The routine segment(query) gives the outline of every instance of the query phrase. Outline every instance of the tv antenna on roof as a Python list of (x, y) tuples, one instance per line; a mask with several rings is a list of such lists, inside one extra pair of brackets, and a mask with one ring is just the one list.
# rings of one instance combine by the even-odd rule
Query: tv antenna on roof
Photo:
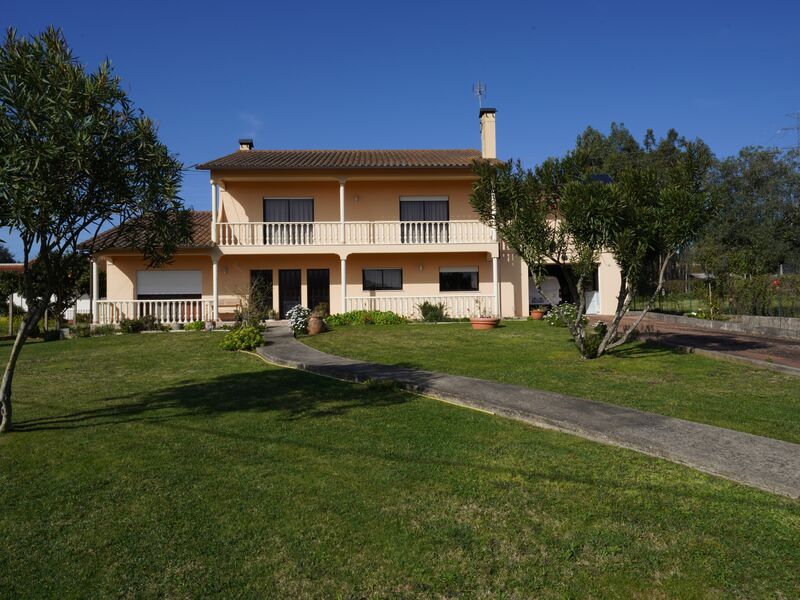
[(477, 96), (479, 103), (479, 108), (482, 108), (483, 103), (486, 93), (486, 85), (479, 81), (473, 85), (473, 92), (475, 96)]

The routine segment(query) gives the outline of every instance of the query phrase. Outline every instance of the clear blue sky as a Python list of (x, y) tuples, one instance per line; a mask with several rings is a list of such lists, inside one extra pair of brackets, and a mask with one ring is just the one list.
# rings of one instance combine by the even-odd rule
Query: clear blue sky
[[(502, 157), (519, 157), (529, 166), (571, 148), (578, 133), (588, 125), (606, 130), (611, 121), (623, 122), (639, 137), (650, 126), (659, 134), (672, 126), (688, 137), (702, 137), (719, 156), (731, 155), (744, 145), (787, 145), (795, 141), (793, 135), (775, 135), (778, 128), (792, 124), (784, 114), (800, 110), (800, 1), (665, 2), (411, 2), (253, 2), (152, 2), (5, 0), (0, 23), (29, 35), (51, 24), (61, 27), (80, 60), (92, 68), (108, 56), (136, 104), (160, 123), (161, 138), (188, 166), (235, 150), (238, 137), (253, 137), (257, 148), (443, 148), (479, 146), (478, 105), (471, 88), (476, 79), (487, 83), (489, 105), (497, 108), (498, 153)], [(186, 173), (182, 195), (188, 204), (205, 209), (210, 204), (207, 174)], [(11, 237), (8, 245), (18, 254), (18, 242)]]

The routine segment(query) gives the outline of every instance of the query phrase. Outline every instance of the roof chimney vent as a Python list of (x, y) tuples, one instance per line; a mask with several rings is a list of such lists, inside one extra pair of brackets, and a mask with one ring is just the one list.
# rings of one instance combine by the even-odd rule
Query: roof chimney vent
[(253, 139), (247, 138), (239, 139), (239, 151), (249, 151), (253, 149)]
[(481, 145), (482, 157), (485, 159), (496, 159), (496, 139), (495, 118), (496, 108), (481, 108), (479, 112), (481, 131)]

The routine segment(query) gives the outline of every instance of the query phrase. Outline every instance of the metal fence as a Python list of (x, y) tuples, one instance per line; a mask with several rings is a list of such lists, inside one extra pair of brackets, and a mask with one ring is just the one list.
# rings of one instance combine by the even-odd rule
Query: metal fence
[[(653, 305), (653, 309), (659, 312), (675, 314), (696, 314), (706, 317), (717, 315), (729, 317), (746, 315), (800, 318), (800, 274), (739, 277), (731, 276), (716, 278), (690, 278), (666, 281), (663, 289)], [(653, 283), (642, 288), (633, 305), (634, 310), (643, 308), (655, 288)]]

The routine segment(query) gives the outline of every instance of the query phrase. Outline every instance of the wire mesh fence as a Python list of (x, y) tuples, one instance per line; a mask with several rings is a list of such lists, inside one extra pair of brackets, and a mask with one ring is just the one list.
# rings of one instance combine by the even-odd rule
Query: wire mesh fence
[[(702, 318), (727, 317), (751, 315), (790, 318), (800, 318), (800, 274), (780, 275), (770, 275), (739, 277), (734, 276), (718, 277), (688, 277), (668, 280), (653, 304), (653, 310), (666, 313), (695, 316)], [(634, 311), (643, 308), (655, 289), (655, 283), (642, 287), (633, 304)]]

